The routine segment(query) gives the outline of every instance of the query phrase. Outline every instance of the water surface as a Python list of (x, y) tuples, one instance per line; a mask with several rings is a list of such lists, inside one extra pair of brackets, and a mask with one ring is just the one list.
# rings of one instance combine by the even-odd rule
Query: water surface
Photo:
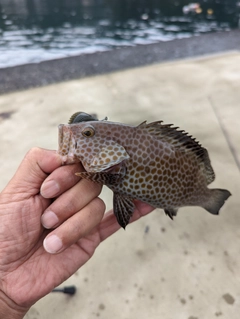
[(190, 1), (152, 0), (145, 1), (141, 0), (81, 0), (0, 0), (0, 68), (29, 63), (34, 63), (46, 60), (86, 53), (92, 53), (98, 51), (104, 51), (125, 46), (134, 46), (138, 44), (146, 44), (199, 35), (204, 33), (228, 30), (238, 26), (237, 2), (228, 0), (227, 4), (223, 1), (202, 1), (199, 12), (191, 11), (187, 14), (183, 14), (183, 7)]

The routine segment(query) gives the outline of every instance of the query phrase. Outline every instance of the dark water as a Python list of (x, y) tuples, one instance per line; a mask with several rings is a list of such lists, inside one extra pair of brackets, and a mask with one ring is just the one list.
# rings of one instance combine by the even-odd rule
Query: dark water
[(239, 14), (240, 2), (233, 0), (220, 0), (198, 1), (199, 5), (188, 6), (191, 1), (169, 0), (49, 0), (0, 0), (0, 67), (4, 67), (73, 55), (108, 50), (124, 46), (133, 46), (139, 44), (145, 44), (193, 36), (208, 32), (215, 32), (239, 27)]

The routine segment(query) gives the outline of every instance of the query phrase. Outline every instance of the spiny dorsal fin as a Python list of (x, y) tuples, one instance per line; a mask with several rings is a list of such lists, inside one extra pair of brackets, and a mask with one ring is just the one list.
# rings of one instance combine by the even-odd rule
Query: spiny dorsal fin
[(162, 124), (163, 121), (158, 121), (147, 124), (146, 121), (137, 126), (141, 129), (147, 129), (148, 133), (162, 139), (173, 146), (178, 149), (187, 150), (195, 154), (198, 159), (203, 163), (206, 173), (207, 183), (209, 184), (215, 179), (215, 175), (211, 165), (207, 150), (201, 146), (201, 144), (193, 137), (183, 130), (178, 130), (178, 127), (173, 127), (172, 124)]
[(98, 120), (96, 114), (88, 114), (84, 112), (77, 112), (73, 114), (70, 118), (68, 122), (68, 124), (70, 124), (82, 122), (92, 121), (96, 121)]

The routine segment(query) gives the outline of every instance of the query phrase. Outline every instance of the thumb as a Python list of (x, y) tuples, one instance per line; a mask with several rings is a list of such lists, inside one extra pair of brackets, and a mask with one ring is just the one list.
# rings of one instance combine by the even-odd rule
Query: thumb
[(62, 164), (60, 157), (56, 151), (39, 148), (32, 148), (25, 156), (12, 179), (10, 181), (2, 193), (15, 194), (17, 193), (26, 194), (26, 198), (27, 197), (38, 194), (42, 183), (48, 175)]

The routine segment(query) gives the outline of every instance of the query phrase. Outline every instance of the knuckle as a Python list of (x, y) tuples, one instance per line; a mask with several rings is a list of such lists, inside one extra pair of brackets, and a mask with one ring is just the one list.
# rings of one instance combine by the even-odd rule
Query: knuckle
[(106, 209), (106, 206), (103, 200), (98, 197), (96, 197), (92, 202), (93, 208), (92, 208), (95, 212), (96, 210), (103, 213), (104, 213)]
[(25, 156), (25, 159), (31, 158), (35, 157), (34, 158), (40, 153), (42, 149), (38, 147), (34, 147), (29, 150), (28, 151)]

